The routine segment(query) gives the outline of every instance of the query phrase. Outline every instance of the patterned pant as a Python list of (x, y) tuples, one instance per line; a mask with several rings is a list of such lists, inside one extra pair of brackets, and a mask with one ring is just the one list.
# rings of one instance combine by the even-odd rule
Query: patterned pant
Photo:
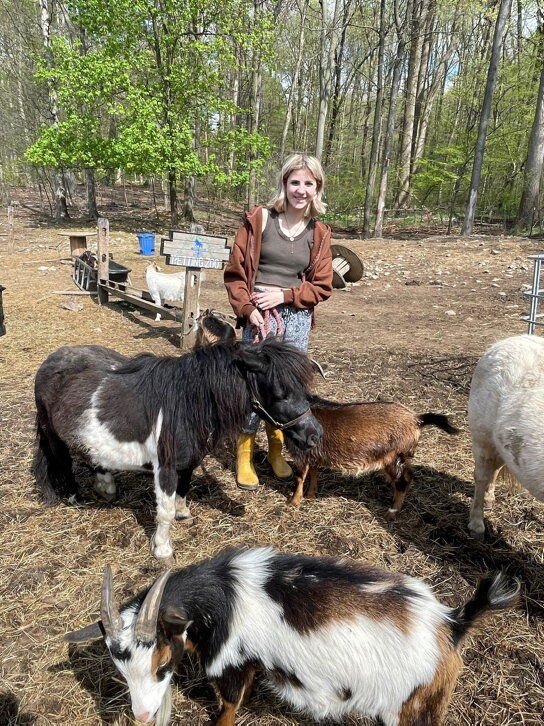
[[(290, 305), (284, 304), (280, 304), (276, 309), (282, 321), (283, 329), (282, 340), (291, 344), (305, 352), (307, 351), (311, 326), (312, 315), (310, 310), (297, 309)], [(252, 434), (256, 432), (259, 425), (260, 419), (257, 414), (251, 413), (243, 432)], [(248, 322), (244, 328), (242, 339), (247, 342), (253, 342), (256, 332), (256, 328)], [(277, 321), (271, 310), (270, 319), (270, 333), (274, 335), (277, 333)], [(255, 287), (255, 291), (261, 291), (261, 288)]]

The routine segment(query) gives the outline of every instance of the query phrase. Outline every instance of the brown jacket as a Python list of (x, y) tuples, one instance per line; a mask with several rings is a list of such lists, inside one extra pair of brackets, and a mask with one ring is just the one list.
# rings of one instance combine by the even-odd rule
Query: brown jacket
[[(245, 224), (238, 230), (230, 257), (224, 272), (224, 281), (230, 303), (238, 319), (247, 318), (256, 307), (250, 301), (255, 282), (259, 264), (262, 234), (262, 207), (258, 206), (246, 214)], [(314, 242), (310, 254), (309, 266), (305, 271), (301, 285), (284, 291), (284, 302), (297, 308), (312, 310), (318, 303), (328, 299), (332, 292), (332, 278), (331, 231), (327, 225), (316, 221), (314, 231)]]

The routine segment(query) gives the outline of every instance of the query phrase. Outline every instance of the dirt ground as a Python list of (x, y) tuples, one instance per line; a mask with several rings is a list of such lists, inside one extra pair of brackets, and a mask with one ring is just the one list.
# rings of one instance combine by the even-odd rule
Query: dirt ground
[[(541, 243), (507, 236), (479, 235), (466, 239), (421, 230), (416, 234), (396, 229), (392, 238), (366, 241), (345, 240), (365, 261), (365, 278), (319, 306), (310, 352), (326, 369), (326, 379), (315, 381), (318, 393), (341, 400), (400, 399), (419, 412), (445, 411), (462, 430), (457, 438), (426, 428), (417, 453), (415, 484), (396, 523), (385, 522), (390, 493), (377, 474), (357, 478), (322, 472), (317, 499), (294, 511), (285, 504), (291, 485), (275, 481), (263, 464), (261, 490), (251, 494), (236, 489), (232, 474), (232, 447), (225, 446), (198, 468), (189, 498), (194, 526), (174, 525), (172, 535), (178, 567), (193, 563), (231, 544), (271, 544), (286, 551), (347, 556), (426, 579), (442, 601), (456, 607), (469, 597), (479, 577), (490, 569), (505, 568), (523, 581), (523, 600), (516, 610), (490, 617), (464, 645), (465, 666), (456, 688), (447, 722), (449, 726), (513, 726), (541, 724), (544, 707), (544, 507), (526, 493), (498, 485), (495, 509), (487, 515), (486, 542), (473, 542), (466, 533), (472, 485), (472, 462), (466, 422), (467, 397), (473, 366), (491, 341), (527, 331), (520, 317), (528, 312), (528, 300), (521, 292), (531, 283), (532, 265), (526, 256), (541, 250)], [(31, 471), (34, 430), (33, 378), (38, 366), (48, 354), (63, 344), (100, 343), (127, 354), (179, 355), (176, 323), (154, 323), (153, 316), (116, 301), (100, 308), (93, 297), (75, 296), (81, 311), (61, 307), (70, 297), (56, 292), (74, 289), (70, 265), (59, 262), (68, 252), (68, 244), (58, 228), (22, 207), (16, 219), (15, 251), (7, 253), (5, 237), (0, 237), (0, 270), (7, 334), (0, 341), (1, 434), (0, 597), (0, 725), (132, 724), (128, 692), (101, 644), (75, 647), (63, 643), (62, 634), (97, 619), (103, 568), (111, 562), (120, 599), (148, 584), (159, 571), (148, 550), (154, 512), (150, 478), (139, 474), (119, 475), (120, 497), (111, 505), (97, 500), (85, 470), (76, 470), (87, 503), (46, 508), (37, 496)], [(215, 696), (194, 659), (186, 658), (176, 679), (172, 724), (203, 726), (216, 710)], [(140, 256), (134, 232), (141, 224), (135, 213), (116, 220), (114, 209), (110, 217), (113, 259), (132, 268), (132, 283), (143, 287), (147, 258)], [(276, 702), (258, 685), (249, 703), (239, 712), (239, 726), (266, 726), (311, 723)], [(200, 306), (228, 310), (220, 273), (213, 271), (203, 284)], [(231, 235), (237, 214), (224, 214), (210, 230)], [(93, 227), (75, 221), (71, 228)]]

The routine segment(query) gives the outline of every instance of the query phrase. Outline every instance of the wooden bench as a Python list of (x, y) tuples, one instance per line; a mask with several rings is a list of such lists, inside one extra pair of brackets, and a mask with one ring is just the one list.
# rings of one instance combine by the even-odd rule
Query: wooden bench
[(86, 232), (88, 231), (75, 232), (69, 231), (71, 232), (59, 232), (60, 236), (65, 236), (69, 237), (70, 247), (70, 252), (72, 257), (81, 255), (87, 248), (87, 237), (96, 237), (96, 232)]

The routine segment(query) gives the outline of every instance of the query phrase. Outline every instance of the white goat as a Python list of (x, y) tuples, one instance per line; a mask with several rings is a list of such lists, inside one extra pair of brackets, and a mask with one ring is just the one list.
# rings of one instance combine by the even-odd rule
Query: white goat
[[(147, 286), (155, 304), (161, 306), (165, 300), (172, 301), (183, 301), (184, 297), (184, 293), (185, 271), (177, 273), (169, 274), (161, 273), (156, 263), (150, 263), (146, 270), (146, 280)], [(162, 316), (157, 312), (155, 320), (160, 321)]]
[(471, 434), (475, 467), (474, 473), (475, 489), (470, 515), (469, 530), (475, 538), (482, 539), (485, 531), (483, 516), (484, 504), (489, 510), (494, 502), (494, 485), (501, 467), (506, 467), (513, 476), (540, 501), (544, 501), (544, 448), (542, 418), (544, 407), (544, 339), (533, 335), (519, 335), (496, 342), (485, 353), (479, 361), (473, 374), (468, 405), (468, 421)]

